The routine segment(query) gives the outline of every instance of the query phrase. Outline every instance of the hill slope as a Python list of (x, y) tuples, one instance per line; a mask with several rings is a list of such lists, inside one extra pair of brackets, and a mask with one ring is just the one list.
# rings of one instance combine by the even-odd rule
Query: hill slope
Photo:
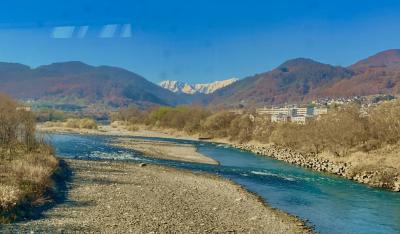
[(273, 104), (296, 103), (300, 103), (321, 98), (331, 98), (361, 96), (379, 94), (391, 94), (396, 95), (400, 94), (400, 50), (393, 49), (381, 52), (366, 59), (364, 59), (346, 68), (324, 64), (308, 59), (300, 58), (287, 61), (274, 70), (246, 78), (217, 91), (203, 100), (204, 103), (233, 105), (238, 104), (275, 105)]
[(5, 92), (18, 99), (34, 99), (53, 102), (91, 104), (95, 103), (99, 103), (115, 107), (126, 106), (132, 104), (140, 106), (157, 105), (174, 105), (182, 103), (182, 99), (177, 95), (154, 84), (134, 73), (120, 68), (107, 66), (101, 66), (97, 67), (88, 65), (81, 62), (63, 62), (43, 66), (33, 69), (20, 64), (0, 63), (0, 92)]
[(219, 90), (209, 97), (208, 101), (212, 103), (254, 103), (275, 104), (289, 102), (299, 102), (303, 101), (305, 97), (316, 89), (327, 86), (343, 79), (348, 79), (353, 75), (352, 71), (342, 67), (336, 67), (314, 61), (310, 59), (299, 58), (287, 61), (272, 71), (246, 78)]
[(327, 96), (340, 97), (361, 96), (379, 94), (400, 94), (400, 50), (391, 49), (381, 52), (360, 61), (348, 67), (351, 70), (356, 74), (350, 79), (341, 80), (328, 87), (321, 88), (314, 93), (313, 96)]
[(390, 49), (392, 50), (388, 50), (380, 52), (374, 55), (360, 61), (350, 66), (349, 68), (357, 72), (364, 72), (368, 70), (368, 69), (377, 68), (391, 68), (395, 67), (399, 68), (400, 66), (400, 49)]

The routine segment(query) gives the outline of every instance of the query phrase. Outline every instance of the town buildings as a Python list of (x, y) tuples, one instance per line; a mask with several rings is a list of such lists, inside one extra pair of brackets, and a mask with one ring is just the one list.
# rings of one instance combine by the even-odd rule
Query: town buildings
[(306, 124), (307, 119), (314, 118), (321, 115), (327, 114), (328, 110), (326, 107), (306, 107), (288, 106), (283, 107), (261, 108), (257, 108), (257, 114), (264, 115), (271, 115), (271, 122), (291, 122), (301, 124)]

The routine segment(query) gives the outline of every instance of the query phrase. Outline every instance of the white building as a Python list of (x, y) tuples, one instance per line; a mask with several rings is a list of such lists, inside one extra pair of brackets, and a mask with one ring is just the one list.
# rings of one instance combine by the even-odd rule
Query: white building
[(274, 107), (272, 108), (259, 108), (256, 110), (257, 114), (266, 115), (270, 115), (271, 117), (271, 121), (274, 122), (286, 122), (290, 121), (295, 123), (304, 124), (306, 123), (306, 119), (312, 117), (316, 117), (320, 115), (327, 114), (328, 110), (327, 108), (323, 107), (300, 107), (294, 106), (292, 107), (284, 107), (278, 108)]
[(322, 108), (321, 107), (319, 108), (314, 108), (314, 112), (313, 115), (316, 116), (323, 115), (328, 113), (328, 109), (326, 107)]
[(304, 115), (300, 116), (293, 116), (290, 118), (291, 122), (301, 124), (305, 124), (306, 122), (307, 117)]
[(31, 107), (27, 106), (18, 106), (17, 108), (16, 106), (16, 111), (26, 111), (30, 112), (31, 111)]
[(259, 114), (277, 115), (281, 114), (288, 115), (288, 116), (292, 114), (292, 108), (287, 107), (277, 108), (275, 107), (269, 108), (263, 107), (265, 108), (259, 108), (255, 111)]
[(285, 114), (279, 113), (281, 114), (271, 115), (271, 122), (288, 122), (289, 118), (289, 116)]
[(296, 108), (298, 107), (292, 109), (292, 116), (305, 116), (309, 114), (309, 108)]

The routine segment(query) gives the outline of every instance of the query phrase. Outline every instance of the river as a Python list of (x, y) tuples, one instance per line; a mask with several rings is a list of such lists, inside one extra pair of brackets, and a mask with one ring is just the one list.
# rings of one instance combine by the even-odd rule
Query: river
[(180, 168), (216, 174), (234, 181), (260, 196), (271, 206), (300, 217), (304, 220), (318, 232), (327, 234), (346, 233), (400, 233), (400, 193), (373, 188), (335, 176), (309, 170), (270, 158), (235, 149), (226, 145), (174, 139), (146, 138), (141, 139), (170, 141), (188, 144), (194, 144), (199, 152), (221, 162), (219, 166), (148, 158), (134, 151), (119, 148), (108, 144), (116, 138), (111, 136), (96, 136), (65, 134), (50, 134), (49, 139), (54, 146), (58, 156), (67, 158), (90, 159), (99, 160), (103, 159), (124, 160), (131, 160)]

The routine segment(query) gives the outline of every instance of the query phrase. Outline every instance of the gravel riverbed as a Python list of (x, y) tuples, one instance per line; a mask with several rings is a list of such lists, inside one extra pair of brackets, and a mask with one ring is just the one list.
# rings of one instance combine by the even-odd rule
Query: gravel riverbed
[(311, 233), (301, 220), (266, 205), (255, 195), (248, 192), (232, 182), (213, 175), (192, 172), (153, 165), (147, 165), (123, 162), (66, 160), (73, 172), (72, 182), (69, 186), (69, 192), (67, 201), (45, 212), (42, 218), (4, 226), (0, 228), (0, 233), (131, 233), (224, 233), (228, 232), (237, 233)]
[(189, 162), (202, 163), (216, 165), (220, 164), (217, 161), (198, 152), (194, 145), (173, 143), (174, 142), (140, 140), (136, 139), (119, 139), (115, 141), (114, 145), (124, 148), (131, 149), (138, 151), (142, 153), (147, 156), (157, 158)]

